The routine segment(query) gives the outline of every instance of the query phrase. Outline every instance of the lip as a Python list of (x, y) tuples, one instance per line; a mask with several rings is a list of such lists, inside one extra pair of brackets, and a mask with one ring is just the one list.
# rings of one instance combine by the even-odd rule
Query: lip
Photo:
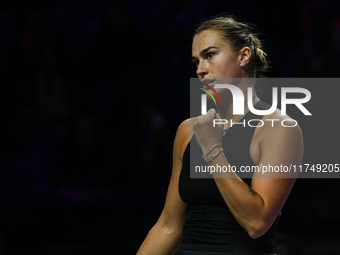
[(204, 89), (209, 89), (208, 86), (205, 85), (213, 86), (214, 85), (216, 81), (215, 79), (205, 78), (206, 79), (202, 79), (201, 82), (202, 85)]

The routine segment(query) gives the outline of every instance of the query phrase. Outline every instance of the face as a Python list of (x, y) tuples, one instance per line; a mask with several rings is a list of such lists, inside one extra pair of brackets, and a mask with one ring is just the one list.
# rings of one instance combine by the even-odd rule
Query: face
[[(221, 36), (218, 31), (212, 30), (205, 30), (194, 37), (192, 48), (192, 59), (197, 68), (196, 72), (202, 83), (207, 84), (213, 87), (215, 83), (224, 78), (242, 78), (247, 76), (247, 64), (249, 63), (248, 48), (246, 47), (238, 51), (233, 51), (228, 43)], [(251, 57), (251, 50), (250, 55)]]

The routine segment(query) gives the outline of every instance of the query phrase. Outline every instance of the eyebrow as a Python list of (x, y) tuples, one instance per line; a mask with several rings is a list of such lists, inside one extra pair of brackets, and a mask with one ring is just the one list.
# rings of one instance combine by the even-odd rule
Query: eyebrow
[[(214, 46), (210, 46), (206, 48), (201, 51), (199, 55), (202, 56), (206, 54), (210, 49), (215, 49), (218, 47)], [(191, 57), (192, 61), (194, 61), (198, 59), (194, 56)]]

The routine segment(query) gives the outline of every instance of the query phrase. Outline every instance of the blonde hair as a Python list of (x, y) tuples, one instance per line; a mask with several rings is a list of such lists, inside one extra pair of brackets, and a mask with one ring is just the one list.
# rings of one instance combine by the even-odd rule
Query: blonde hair
[(250, 24), (240, 22), (236, 20), (236, 18), (228, 14), (220, 14), (213, 18), (202, 23), (195, 31), (194, 36), (195, 36), (205, 30), (215, 30), (219, 32), (223, 38), (227, 41), (230, 46), (234, 51), (238, 51), (244, 47), (248, 47), (252, 50), (251, 63), (251, 69), (253, 77), (263, 77), (264, 72), (266, 72), (269, 68), (269, 64), (261, 42), (257, 35), (254, 31), (254, 26)]

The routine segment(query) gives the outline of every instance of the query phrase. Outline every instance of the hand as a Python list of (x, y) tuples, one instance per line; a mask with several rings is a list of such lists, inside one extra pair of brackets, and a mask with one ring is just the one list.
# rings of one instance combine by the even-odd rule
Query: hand
[(195, 119), (195, 123), (193, 125), (193, 131), (197, 141), (201, 148), (203, 153), (204, 154), (210, 150), (208, 149), (210, 149), (217, 144), (221, 143), (222, 139), (222, 134), (224, 125), (217, 125), (213, 126), (214, 122), (213, 124), (214, 119), (220, 119), (220, 117), (218, 113), (216, 113), (215, 109), (210, 109), (207, 113), (206, 115), (202, 115)]

